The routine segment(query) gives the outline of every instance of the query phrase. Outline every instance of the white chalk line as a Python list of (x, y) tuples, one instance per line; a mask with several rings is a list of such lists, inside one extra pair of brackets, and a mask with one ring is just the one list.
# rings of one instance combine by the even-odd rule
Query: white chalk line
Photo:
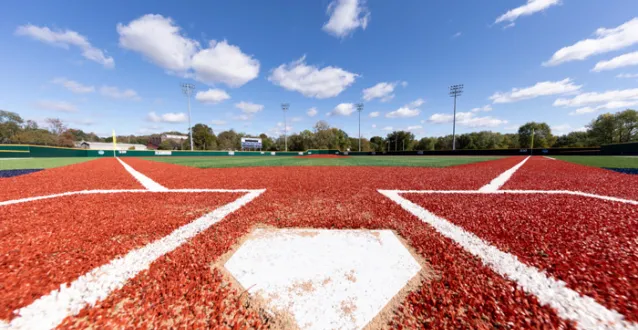
[(119, 158), (116, 158), (125, 169), (141, 184), (147, 189), (153, 191), (167, 191), (167, 188), (154, 181), (143, 174), (137, 171), (129, 165), (124, 162)]
[(531, 156), (527, 156), (524, 160), (508, 170), (504, 172), (495, 178), (489, 183), (479, 189), (481, 191), (496, 191), (500, 189), (511, 177)]
[(145, 246), (131, 251), (125, 255), (114, 259), (109, 263), (94, 269), (78, 278), (69, 285), (62, 284), (59, 289), (54, 290), (25, 307), (21, 308), (17, 311), (18, 316), (2, 327), (9, 329), (52, 329), (59, 325), (66, 317), (75, 315), (87, 306), (93, 306), (99, 301), (108, 297), (110, 293), (123, 287), (128, 281), (144, 270), (148, 269), (153, 262), (162, 256), (176, 249), (184, 243), (221, 220), (229, 214), (237, 210), (263, 193), (265, 189), (249, 190), (247, 194), (185, 225), (178, 228), (168, 235)]
[(578, 329), (638, 329), (636, 324), (624, 320), (624, 316), (616, 311), (610, 310), (596, 302), (592, 297), (584, 296), (568, 288), (565, 282), (550, 277), (544, 272), (520, 262), (516, 256), (503, 252), (471, 233), (466, 231), (443, 218), (437, 216), (418, 205), (400, 196), (399, 191), (379, 190), (379, 192), (398, 204), (404, 209), (431, 226), (441, 234), (460, 245), (468, 252), (477, 257), (497, 273), (515, 282), (525, 291), (536, 296), (541, 304), (548, 305), (555, 309), (560, 317), (577, 322)]
[(31, 197), (0, 202), (0, 206), (4, 206), (9, 205), (29, 202), (47, 199), (76, 195), (104, 194), (125, 193), (244, 193), (254, 191), (256, 189), (168, 189), (164, 191), (159, 191), (140, 189), (98, 189), (96, 190), (86, 190), (69, 192), (47, 195)]
[(552, 157), (546, 156), (542, 156), (545, 158), (552, 160), (556, 160), (557, 159)]

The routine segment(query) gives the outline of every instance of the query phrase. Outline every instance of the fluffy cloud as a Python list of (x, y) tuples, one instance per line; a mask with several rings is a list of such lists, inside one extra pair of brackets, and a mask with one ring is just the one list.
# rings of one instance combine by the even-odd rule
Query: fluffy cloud
[[(460, 112), (456, 114), (456, 121), (457, 125), (462, 126), (474, 128), (479, 127), (495, 127), (500, 126), (507, 123), (507, 120), (503, 120), (495, 118), (489, 116), (483, 117), (477, 117), (476, 113), (470, 112)], [(427, 120), (430, 122), (435, 124), (452, 123), (454, 118), (453, 114), (448, 114), (438, 113), (433, 115)]]
[(82, 56), (89, 60), (93, 61), (102, 65), (107, 68), (112, 68), (115, 66), (113, 58), (105, 55), (103, 51), (92, 46), (86, 37), (75, 31), (69, 30), (59, 31), (54, 31), (46, 27), (40, 27), (29, 24), (27, 25), (19, 26), (15, 33), (20, 36), (27, 36), (39, 41), (67, 49), (71, 46), (78, 47), (82, 52)]
[(159, 115), (158, 116), (155, 112), (151, 112), (147, 114), (147, 119), (152, 122), (176, 123), (182, 123), (187, 121), (188, 119), (187, 115), (184, 113), (167, 113)]
[(62, 101), (43, 100), (36, 102), (36, 106), (41, 109), (58, 111), (65, 112), (76, 112), (77, 108), (72, 104), (68, 102)]
[(597, 72), (616, 69), (619, 68), (638, 65), (638, 51), (630, 53), (619, 56), (607, 61), (598, 62), (592, 70), (593, 71)]
[(119, 88), (112, 86), (102, 86), (100, 89), (100, 93), (105, 96), (116, 99), (123, 99), (138, 100), (142, 99), (138, 96), (137, 92), (131, 89), (121, 90)]
[(198, 80), (207, 84), (223, 83), (231, 87), (238, 87), (257, 77), (260, 65), (259, 61), (243, 53), (239, 47), (229, 44), (226, 40), (219, 42), (213, 40), (209, 42), (208, 48), (202, 48), (198, 42), (185, 36), (172, 19), (159, 15), (147, 14), (126, 24), (118, 23), (117, 30), (120, 36), (119, 43), (122, 48), (132, 50), (141, 54), (151, 62), (173, 73), (187, 77), (193, 76)]
[(482, 107), (470, 109), (472, 110), (470, 111), (474, 113), (479, 112), (488, 112), (493, 110), (492, 106), (488, 104)]
[(376, 124), (372, 124), (371, 126), (372, 128), (376, 128), (378, 126)]
[(314, 97), (320, 99), (328, 98), (337, 96), (353, 83), (358, 75), (344, 70), (340, 68), (330, 66), (319, 69), (318, 67), (305, 64), (305, 55), (301, 58), (288, 64), (283, 64), (273, 70), (268, 80), (275, 84), (280, 86), (287, 90), (296, 91), (308, 97)]
[(452, 37), (453, 39), (456, 38), (460, 37), (462, 34), (462, 32), (459, 32), (455, 33)]
[(227, 122), (222, 120), (211, 120), (211, 124), (217, 126), (222, 126), (227, 124)]
[(195, 99), (202, 103), (209, 104), (216, 104), (222, 102), (231, 98), (230, 95), (223, 90), (219, 89), (209, 89), (206, 91), (200, 91), (196, 93)]
[(409, 126), (404, 130), (409, 131), (421, 130), (423, 127), (420, 125), (417, 125), (413, 126)]
[(561, 81), (551, 82), (553, 81), (540, 82), (531, 87), (521, 88), (513, 88), (511, 92), (502, 93), (498, 91), (489, 98), (495, 103), (508, 103), (535, 98), (542, 96), (555, 95), (571, 93), (578, 91), (582, 86), (578, 85), (574, 85), (571, 79), (568, 78)]
[(240, 115), (232, 117), (233, 119), (243, 121), (247, 121), (252, 119), (253, 117), (253, 115), (251, 114), (240, 114)]
[(393, 127), (391, 126), (387, 126), (383, 128), (380, 130), (387, 131), (392, 131), (393, 129)]
[(390, 118), (405, 118), (418, 116), (420, 114), (420, 110), (418, 109), (411, 109), (408, 107), (402, 107), (394, 111), (390, 112), (385, 115), (385, 117)]
[(70, 91), (74, 93), (80, 94), (87, 93), (91, 93), (95, 91), (95, 88), (92, 86), (86, 86), (81, 84), (81, 83), (61, 77), (62, 78), (55, 78), (52, 82), (52, 83), (63, 86), (64, 87)]
[(245, 113), (249, 114), (253, 114), (263, 110), (264, 106), (260, 104), (257, 104), (249, 102), (242, 101), (236, 104), (235, 103), (235, 107), (241, 110)]
[(597, 111), (597, 109), (590, 107), (581, 107), (583, 108), (579, 108), (569, 113), (569, 115), (575, 116), (576, 115), (582, 115), (595, 112)]
[(575, 107), (579, 107), (597, 104), (622, 105), (626, 103), (621, 103), (619, 102), (638, 101), (638, 88), (634, 89), (616, 90), (605, 91), (601, 93), (595, 92), (583, 93), (569, 99), (562, 98), (555, 101), (553, 105), (556, 106)]
[(326, 32), (334, 36), (341, 38), (348, 36), (360, 27), (365, 30), (370, 19), (370, 13), (365, 4), (365, 0), (333, 0), (329, 5), (327, 9), (327, 14), (330, 15), (329, 21), (324, 24), (322, 29)]
[(213, 40), (209, 44), (209, 48), (201, 50), (192, 57), (192, 66), (195, 72), (196, 79), (208, 84), (223, 83), (232, 87), (239, 87), (252, 80), (258, 76), (260, 65), (259, 61), (246, 54), (242, 53), (240, 48), (234, 45), (230, 45), (225, 41), (217, 42)]
[(500, 16), (496, 19), (495, 23), (508, 22), (513, 23), (517, 19), (522, 16), (527, 16), (545, 10), (550, 7), (561, 3), (561, 0), (527, 0), (526, 4), (508, 11), (504, 14)]
[(316, 107), (311, 107), (313, 108), (308, 109), (307, 114), (309, 117), (315, 117), (313, 116), (317, 115), (318, 111), (317, 111)]
[(411, 102), (406, 106), (410, 108), (415, 108), (419, 107), (425, 103), (425, 101), (421, 98), (420, 98), (416, 100)]
[(568, 124), (564, 124), (560, 125), (554, 125), (550, 127), (554, 135), (562, 135), (567, 134), (571, 132), (582, 132), (586, 131), (586, 127), (574, 128), (572, 128), (572, 126)]
[(562, 48), (555, 53), (552, 58), (542, 65), (552, 66), (571, 61), (578, 60), (583, 60), (591, 56), (618, 50), (631, 46), (638, 43), (638, 18), (635, 18), (615, 28), (608, 29), (604, 28), (597, 29), (595, 33), (596, 38), (582, 40), (570, 46)]
[(352, 114), (356, 109), (355, 110), (355, 105), (352, 103), (341, 103), (334, 108), (333, 111), (328, 114), (329, 115), (333, 115), (348, 116)]
[(391, 100), (395, 95), (393, 94), (395, 88), (400, 82), (381, 82), (369, 88), (363, 90), (363, 99), (366, 101), (370, 101), (376, 98), (380, 98), (382, 102), (386, 102)]
[(371, 112), (369, 115), (370, 118), (374, 118), (379, 116), (380, 114), (380, 112)]

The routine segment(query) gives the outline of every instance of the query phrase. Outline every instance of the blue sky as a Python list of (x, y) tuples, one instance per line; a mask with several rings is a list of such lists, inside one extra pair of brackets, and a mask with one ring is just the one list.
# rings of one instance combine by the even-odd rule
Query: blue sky
[(546, 121), (558, 134), (581, 129), (601, 112), (614, 112), (638, 105), (638, 2), (634, 0), (493, 0), (489, 1), (275, 0), (271, 1), (182, 2), (78, 1), (64, 5), (50, 1), (19, 1), (0, 11), (0, 72), (0, 109), (18, 112), (25, 118), (41, 122), (48, 117), (60, 117), (72, 126), (107, 136), (113, 127), (120, 134), (145, 134), (170, 130), (188, 131), (186, 100), (178, 86), (183, 82), (194, 83), (199, 94), (192, 99), (192, 122), (210, 124), (216, 132), (231, 128), (252, 134), (266, 133), (275, 136), (283, 131), (282, 101), (291, 104), (286, 118), (291, 132), (311, 128), (316, 121), (324, 120), (356, 137), (358, 122), (354, 104), (364, 103), (361, 122), (362, 136), (386, 135), (388, 130), (409, 129), (418, 137), (451, 134), (452, 99), (448, 95), (448, 85), (465, 84), (464, 94), (458, 99), (457, 132), (485, 130), (513, 132), (526, 121)]

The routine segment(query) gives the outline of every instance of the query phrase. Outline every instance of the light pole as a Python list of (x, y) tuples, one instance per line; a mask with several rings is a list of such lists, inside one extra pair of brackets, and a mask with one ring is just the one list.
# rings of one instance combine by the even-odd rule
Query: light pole
[(289, 104), (287, 103), (282, 103), (281, 106), (284, 116), (284, 131), (285, 147), (285, 151), (289, 151), (287, 149), (287, 130), (286, 113), (289, 108)]
[(193, 84), (187, 83), (183, 83), (181, 84), (182, 92), (187, 96), (188, 102), (188, 120), (189, 130), (190, 146), (190, 150), (193, 151), (193, 140), (192, 136), (191, 117), (191, 107), (190, 102), (191, 96), (194, 90), (195, 90), (195, 86)]
[(361, 152), (361, 137), (360, 124), (361, 112), (363, 111), (363, 107), (364, 107), (363, 103), (358, 103), (357, 105), (356, 103), (356, 108), (359, 114), (359, 152)]
[(449, 95), (454, 98), (454, 107), (453, 128), (453, 144), (452, 149), (455, 150), (455, 131), (456, 111), (456, 98), (462, 94), (463, 90), (463, 84), (458, 84), (460, 85), (453, 85), (449, 87)]

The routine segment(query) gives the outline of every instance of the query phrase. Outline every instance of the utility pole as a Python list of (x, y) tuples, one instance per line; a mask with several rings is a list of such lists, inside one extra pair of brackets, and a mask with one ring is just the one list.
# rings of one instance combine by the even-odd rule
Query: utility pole
[(287, 146), (287, 130), (286, 113), (289, 108), (289, 104), (287, 103), (282, 103), (281, 106), (284, 116), (284, 131), (285, 147), (285, 151), (288, 151)]
[(190, 102), (191, 96), (194, 90), (195, 90), (195, 86), (193, 84), (187, 83), (183, 83), (181, 84), (182, 92), (187, 96), (188, 102), (188, 122), (189, 128), (190, 146), (190, 150), (193, 151), (193, 139), (192, 135), (191, 116), (191, 106)]
[(453, 128), (453, 143), (452, 150), (455, 150), (455, 131), (456, 111), (456, 102), (457, 96), (461, 95), (463, 91), (463, 84), (458, 84), (460, 85), (453, 85), (449, 87), (449, 95), (454, 98), (454, 107)]
[(360, 126), (361, 112), (363, 111), (363, 107), (364, 107), (363, 103), (358, 103), (357, 105), (356, 103), (356, 108), (359, 114), (359, 152), (361, 152), (361, 135)]

